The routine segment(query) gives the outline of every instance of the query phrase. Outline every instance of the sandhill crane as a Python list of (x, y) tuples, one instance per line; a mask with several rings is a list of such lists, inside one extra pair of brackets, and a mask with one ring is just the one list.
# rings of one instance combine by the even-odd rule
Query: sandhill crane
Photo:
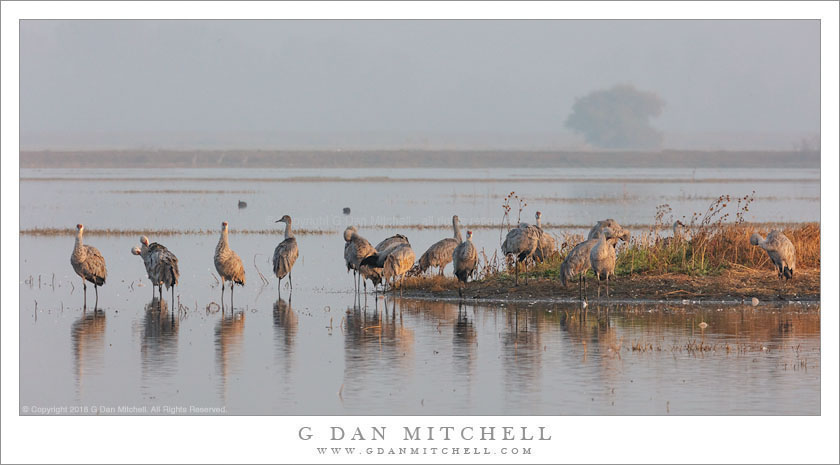
[[(502, 245), (502, 251), (505, 256), (511, 255), (514, 257), (515, 275), (515, 282), (518, 286), (519, 263), (523, 262), (532, 257), (539, 244), (539, 239), (542, 231), (528, 224), (520, 224), (520, 226), (509, 231)], [(526, 285), (527, 283), (527, 274), (526, 276)]]
[(243, 209), (247, 207), (247, 203), (245, 201), (239, 200), (238, 203), (238, 207), (239, 209)]
[(668, 247), (674, 244), (678, 244), (690, 240), (690, 232), (688, 228), (681, 221), (677, 220), (672, 224), (673, 237), (667, 237), (662, 240), (662, 244), (664, 247)]
[(435, 243), (426, 250), (421, 256), (419, 260), (419, 272), (423, 273), (431, 267), (435, 266), (439, 268), (439, 273), (442, 277), (444, 268), (449, 262), (453, 260), (453, 251), (462, 241), (460, 230), (459, 218), (456, 214), (452, 219), (453, 229), (453, 237), (443, 239)]
[(245, 272), (241, 258), (229, 247), (228, 234), (228, 222), (224, 221), (221, 226), (221, 233), (219, 241), (215, 250), (214, 259), (215, 267), (221, 278), (222, 290), (222, 302), (223, 300), (225, 281), (230, 281), (231, 293), (231, 308), (233, 308), (233, 294), (234, 284), (245, 285)]
[[(367, 240), (358, 234), (357, 230), (354, 226), (350, 226), (344, 231), (345, 247), (344, 256), (347, 270), (354, 270), (354, 282), (357, 293), (359, 288), (358, 282), (362, 272), (361, 267), (361, 262), (369, 256), (376, 254), (376, 251)], [(363, 284), (366, 286), (366, 282)]]
[(606, 228), (610, 228), (614, 235), (623, 235), (624, 228), (620, 226), (618, 222), (613, 219), (605, 219), (597, 222), (595, 226), (591, 229), (588, 235), (587, 239), (597, 238), (599, 232)]
[(164, 284), (168, 290), (172, 287), (172, 303), (174, 307), (174, 287), (177, 285), (179, 277), (178, 260), (176, 256), (164, 246), (156, 242), (150, 244), (149, 239), (145, 236), (141, 236), (140, 240), (141, 244), (141, 248), (132, 249), (132, 253), (136, 255), (140, 255), (143, 259), (146, 270), (153, 287), (153, 297), (154, 295), (154, 286), (158, 287), (161, 302), (162, 300), (162, 288)]
[[(568, 282), (577, 277), (579, 285), (579, 297), (581, 301), (586, 300), (586, 290), (585, 275), (591, 266), (590, 261), (590, 252), (599, 240), (598, 238), (593, 238), (582, 242), (573, 247), (567, 255), (560, 268), (560, 273), (561, 284), (566, 288)], [(596, 235), (600, 236), (600, 232), (596, 232)]]
[(84, 294), (84, 305), (86, 308), (86, 280), (94, 284), (96, 299), (94, 309), (98, 304), (98, 286), (104, 285), (107, 275), (107, 271), (105, 261), (99, 250), (94, 247), (83, 244), (83, 234), (84, 228), (83, 224), (77, 224), (77, 231), (75, 245), (70, 260), (72, 266), (75, 272), (82, 278)]
[[(401, 280), (405, 273), (411, 269), (415, 261), (415, 254), (409, 243), (400, 244), (386, 251), (387, 255), (383, 268), (383, 277), (386, 284), (390, 279), (392, 292), (393, 292), (396, 281)], [(402, 284), (400, 287), (400, 294), (402, 294)]]
[(795, 248), (790, 240), (780, 231), (773, 230), (767, 235), (766, 239), (757, 233), (752, 234), (750, 241), (751, 245), (755, 246), (759, 246), (766, 251), (778, 272), (778, 278), (787, 280), (792, 279), (796, 265)]
[(607, 227), (601, 231), (601, 235), (597, 242), (590, 252), (590, 263), (593, 270), (598, 281), (598, 296), (600, 299), (600, 290), (601, 280), (606, 280), (606, 286), (607, 298), (609, 298), (609, 280), (610, 276), (615, 277), (616, 253), (615, 247), (618, 240), (621, 239), (625, 241), (629, 240), (629, 233), (626, 231), (621, 231), (617, 233)]
[[(382, 276), (381, 280), (387, 281), (391, 279), (393, 289), (393, 283), (411, 269), (414, 264), (415, 255), (406, 236), (397, 234), (384, 240), (377, 245), (375, 253), (365, 258), (360, 264), (362, 272), (372, 276)], [(409, 256), (411, 259), (411, 263), (407, 263)], [(374, 280), (374, 285), (378, 284)], [(390, 255), (395, 254), (393, 258)]]
[(290, 287), (292, 286), (291, 279), (291, 271), (297, 258), (299, 253), (296, 239), (293, 234), (291, 228), (292, 221), (289, 215), (285, 215), (275, 222), (285, 222), (285, 228), (284, 239), (275, 249), (273, 257), (273, 269), (275, 274), (278, 278), (278, 294), (280, 291), (280, 283), (284, 277), (288, 275)]
[(387, 238), (377, 244), (375, 248), (378, 253), (383, 252), (400, 245), (410, 245), (410, 244), (406, 236), (399, 234), (394, 234), (396, 235)]
[(557, 252), (557, 243), (554, 237), (543, 230), (541, 224), (541, 212), (537, 211), (535, 216), (536, 220), (536, 227), (539, 231), (539, 242), (534, 254), (534, 257), (537, 261), (542, 262)]
[(459, 281), (459, 296), (462, 296), (462, 287), (460, 283), (466, 284), (468, 277), (472, 274), (476, 267), (477, 261), (477, 251), (472, 242), (472, 231), (467, 231), (467, 239), (456, 246), (452, 253), (452, 257), (454, 273)]

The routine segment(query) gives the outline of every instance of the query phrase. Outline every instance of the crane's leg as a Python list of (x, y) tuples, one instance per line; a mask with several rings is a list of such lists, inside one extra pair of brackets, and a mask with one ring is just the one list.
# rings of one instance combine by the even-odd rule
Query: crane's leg
[(292, 283), (291, 274), (291, 270), (289, 273), (289, 277), (290, 291), (293, 288)]
[(231, 296), (231, 311), (233, 311), (233, 302), (234, 284), (235, 284), (233, 280), (231, 280), (231, 288), (230, 292)]
[(583, 276), (581, 273), (579, 276), (579, 301), (583, 302), (584, 298), (583, 295), (582, 280)]
[(98, 306), (98, 287), (95, 283), (94, 285), (95, 291), (95, 303), (94, 308), (95, 310)]
[(224, 296), (225, 286), (225, 282), (224, 278), (222, 278), (221, 283), (221, 304), (223, 310), (224, 308)]
[(86, 309), (86, 284), (84, 278), (82, 278), (83, 284), (83, 309)]
[(584, 301), (588, 301), (587, 291), (587, 287), (586, 282), (585, 273), (581, 276), (583, 276), (583, 287), (584, 297)]
[(598, 289), (597, 296), (600, 301), (600, 294), (601, 280), (600, 275), (596, 276), (596, 277), (598, 281)]
[(281, 283), (282, 279), (280, 278), (278, 278), (278, 296), (280, 296), (281, 292)]
[(519, 266), (519, 262), (518, 259), (515, 263), (515, 286), (518, 286), (518, 282)]
[(609, 279), (610, 275), (608, 273), (606, 280), (606, 289), (607, 297), (608, 301), (610, 299), (609, 284)]
[(174, 307), (175, 300), (174, 297), (175, 286), (173, 285), (171, 288), (171, 292), (172, 306)]

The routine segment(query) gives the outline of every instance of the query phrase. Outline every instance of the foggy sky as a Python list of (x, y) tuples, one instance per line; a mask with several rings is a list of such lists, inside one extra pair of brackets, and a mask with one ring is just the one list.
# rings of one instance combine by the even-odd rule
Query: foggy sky
[(433, 145), (456, 141), (465, 145), (537, 140), (566, 145), (572, 136), (563, 125), (576, 98), (618, 84), (630, 84), (659, 94), (667, 105), (652, 125), (668, 134), (736, 133), (783, 134), (819, 132), (819, 21), (810, 21), (258, 21), (25, 21), (21, 22), (20, 71), (21, 148), (80, 148), (104, 146), (128, 148), (202, 147), (282, 148), (289, 145), (369, 145), (416, 143)]

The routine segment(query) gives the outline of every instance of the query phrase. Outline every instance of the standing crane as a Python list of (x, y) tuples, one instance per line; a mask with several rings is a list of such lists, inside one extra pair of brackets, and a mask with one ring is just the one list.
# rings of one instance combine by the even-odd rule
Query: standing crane
[(107, 271), (105, 261), (101, 253), (95, 247), (83, 244), (83, 234), (84, 228), (83, 224), (77, 224), (77, 231), (75, 245), (70, 260), (72, 266), (75, 272), (82, 278), (84, 294), (84, 307), (86, 307), (86, 281), (93, 283), (95, 288), (96, 298), (94, 309), (98, 306), (98, 286), (104, 285), (107, 275)]
[(214, 259), (215, 267), (221, 278), (222, 290), (222, 303), (224, 300), (224, 292), (225, 280), (230, 281), (231, 293), (231, 308), (233, 308), (233, 296), (234, 284), (245, 285), (245, 272), (241, 258), (229, 247), (228, 234), (228, 221), (222, 222), (220, 239), (215, 250)]
[[(505, 256), (513, 256), (515, 271), (515, 282), (518, 286), (519, 263), (524, 262), (533, 256), (535, 251), (538, 246), (541, 233), (539, 229), (533, 226), (524, 223), (515, 228), (510, 230), (507, 235), (502, 245), (502, 251)], [(527, 283), (527, 274), (526, 276), (526, 285)]]
[(759, 233), (754, 233), (750, 238), (750, 244), (754, 246), (758, 246), (766, 251), (778, 273), (778, 278), (788, 280), (792, 278), (796, 267), (795, 247), (789, 239), (780, 231), (776, 230), (772, 230), (765, 239)]
[(477, 251), (472, 241), (472, 231), (467, 231), (467, 239), (456, 246), (452, 253), (452, 258), (454, 273), (459, 281), (459, 297), (462, 297), (462, 287), (460, 283), (466, 284), (468, 278), (475, 270), (477, 262)]
[(159, 291), (160, 301), (162, 301), (162, 287), (165, 285), (167, 289), (172, 289), (172, 304), (174, 309), (174, 288), (177, 284), (179, 279), (178, 258), (164, 246), (156, 242), (150, 244), (149, 239), (145, 236), (140, 236), (141, 248), (136, 248), (131, 251), (136, 255), (140, 255), (143, 259), (147, 273), (153, 285), (153, 297), (154, 295), (154, 287), (157, 286)]
[(607, 227), (601, 231), (601, 235), (597, 242), (590, 252), (590, 263), (593, 270), (598, 281), (598, 297), (600, 300), (600, 288), (602, 280), (606, 280), (606, 288), (607, 298), (609, 298), (609, 280), (610, 276), (615, 277), (616, 255), (615, 247), (619, 239), (626, 241), (629, 239), (629, 232), (623, 231), (617, 234)]
[[(578, 278), (579, 290), (579, 298), (581, 302), (586, 301), (586, 290), (585, 275), (591, 266), (590, 261), (590, 252), (599, 240), (598, 238), (594, 238), (583, 241), (572, 248), (561, 265), (560, 270), (560, 277), (562, 286), (567, 288), (567, 283), (575, 278)], [(600, 237), (600, 231), (596, 234)]]
[[(386, 283), (390, 280), (392, 293), (397, 280), (401, 280), (405, 273), (411, 269), (415, 261), (415, 254), (409, 243), (400, 244), (386, 251), (387, 255), (383, 268), (383, 278)], [(402, 284), (400, 287), (400, 293), (402, 296)]]
[[(363, 260), (372, 255), (376, 254), (376, 251), (367, 240), (358, 234), (357, 230), (353, 225), (344, 230), (345, 247), (344, 256), (348, 272), (351, 268), (354, 272), (354, 282), (356, 293), (359, 289), (359, 280), (363, 273), (361, 265)], [(366, 286), (366, 280), (364, 284)]]
[(376, 276), (386, 283), (390, 280), (392, 287), (398, 278), (401, 278), (414, 266), (415, 254), (406, 236), (400, 234), (396, 234), (380, 242), (375, 249), (375, 253), (365, 258), (360, 264), (361, 269), (363, 273), (367, 273), (372, 276)]
[(453, 252), (458, 245), (462, 243), (462, 238), (460, 230), (459, 217), (455, 214), (452, 218), (453, 230), (453, 237), (440, 240), (432, 245), (420, 256), (418, 267), (421, 274), (433, 266), (439, 267), (439, 273), (442, 277), (445, 266), (451, 261), (453, 261)]
[(297, 258), (299, 253), (296, 239), (293, 234), (291, 227), (292, 221), (289, 215), (284, 215), (282, 218), (276, 221), (285, 223), (284, 239), (275, 249), (273, 256), (273, 269), (275, 274), (278, 278), (278, 293), (280, 293), (280, 284), (283, 278), (288, 275), (290, 288), (292, 287), (291, 276), (291, 271)]
[(543, 230), (541, 224), (541, 212), (537, 211), (535, 216), (536, 218), (536, 227), (539, 231), (539, 242), (534, 254), (534, 257), (537, 261), (542, 262), (557, 252), (557, 243), (554, 237)]

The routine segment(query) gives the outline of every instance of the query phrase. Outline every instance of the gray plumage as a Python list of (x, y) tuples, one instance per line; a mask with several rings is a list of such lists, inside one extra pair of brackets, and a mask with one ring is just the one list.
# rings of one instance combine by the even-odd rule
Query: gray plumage
[(423, 273), (433, 266), (438, 267), (440, 275), (443, 275), (443, 270), (447, 264), (453, 261), (453, 253), (455, 249), (462, 241), (460, 230), (459, 218), (456, 214), (452, 219), (453, 227), (453, 237), (443, 239), (435, 243), (426, 250), (420, 258), (419, 263), (419, 272)]
[(534, 257), (537, 261), (542, 262), (549, 258), (557, 252), (557, 243), (555, 238), (551, 235), (543, 230), (541, 224), (541, 212), (537, 211), (536, 214), (536, 227), (539, 231), (539, 239), (537, 247), (534, 253)]
[(687, 241), (691, 239), (690, 230), (679, 220), (674, 222), (672, 226), (673, 236), (671, 237), (667, 237), (662, 240), (662, 245), (665, 247), (669, 247), (675, 244), (679, 244), (683, 242)]
[(593, 239), (599, 237), (598, 235), (603, 229), (608, 228), (617, 236), (623, 235), (624, 229), (618, 222), (613, 219), (606, 219), (597, 222), (595, 226), (591, 229), (586, 239)]
[(510, 230), (507, 235), (502, 245), (502, 251), (505, 256), (512, 255), (515, 261), (515, 266), (516, 282), (518, 285), (518, 279), (519, 263), (533, 257), (535, 251), (539, 243), (541, 232), (538, 228), (524, 223), (518, 227)]
[(390, 281), (392, 290), (395, 283), (403, 277), (411, 268), (414, 264), (415, 260), (415, 254), (410, 245), (411, 244), (403, 243), (386, 250), (387, 256), (384, 262), (382, 275), (386, 282)]
[(452, 259), (455, 277), (456, 276), (460, 282), (466, 283), (468, 278), (475, 270), (477, 262), (477, 251), (472, 241), (472, 231), (468, 231), (466, 241), (462, 242), (456, 246), (452, 253)]
[(144, 244), (148, 246), (149, 265), (150, 277), (157, 286), (163, 285), (168, 289), (177, 285), (179, 277), (178, 260), (176, 256), (164, 246), (156, 242), (149, 244), (149, 240), (145, 236), (140, 240), (145, 240)]
[(395, 235), (387, 238), (377, 244), (375, 248), (377, 253), (386, 251), (397, 246), (402, 245), (410, 245), (410, 244), (406, 236), (399, 234), (395, 234)]
[(241, 258), (229, 247), (228, 232), (228, 224), (225, 220), (222, 225), (220, 238), (215, 251), (214, 258), (215, 267), (222, 281), (222, 297), (224, 292), (225, 281), (231, 281), (231, 305), (233, 305), (233, 289), (234, 283), (245, 286), (245, 272)]
[[(360, 264), (360, 270), (362, 274), (366, 279), (370, 279), (376, 285), (383, 281), (387, 282), (390, 279), (393, 283), (399, 276), (400, 278), (413, 267), (415, 255), (406, 236), (397, 234), (383, 240), (378, 244), (374, 254), (367, 256)], [(410, 251), (411, 262), (406, 270), (404, 261), (409, 255)], [(389, 260), (390, 254), (398, 252), (393, 259)]]
[[(376, 249), (364, 238), (358, 234), (357, 230), (353, 225), (344, 230), (345, 247), (344, 252), (345, 263), (348, 271), (353, 269), (354, 273), (354, 283), (357, 283), (357, 276), (372, 280), (376, 286), (380, 281), (380, 275), (376, 272), (368, 267), (362, 267), (361, 262), (368, 257), (376, 254)], [(366, 288), (366, 280), (364, 284)]]
[(598, 281), (598, 292), (600, 296), (600, 283), (603, 279), (607, 281), (607, 297), (609, 297), (609, 281), (610, 277), (615, 277), (616, 254), (615, 247), (619, 239), (627, 240), (630, 237), (628, 232), (622, 231), (618, 234), (608, 227), (601, 229), (601, 235), (590, 252), (590, 264)]
[(107, 277), (107, 271), (104, 258), (97, 248), (83, 244), (83, 236), (84, 226), (81, 224), (77, 224), (77, 233), (74, 248), (70, 260), (72, 266), (74, 270), (83, 280), (83, 288), (85, 292), (85, 303), (86, 301), (86, 287), (85, 280), (94, 284), (98, 302), (98, 286), (104, 285)]
[(590, 253), (592, 249), (598, 241), (597, 237), (596, 239), (589, 239), (578, 244), (568, 253), (560, 268), (560, 275), (561, 283), (565, 288), (569, 282), (576, 278), (580, 279), (582, 275), (586, 273), (590, 267)]
[[(148, 276), (152, 283), (154, 296), (154, 287), (158, 287), (162, 297), (162, 286), (166, 286), (167, 289), (173, 288), (178, 283), (179, 277), (178, 260), (176, 256), (164, 246), (158, 243), (150, 243), (146, 236), (141, 236), (140, 241), (141, 247), (132, 249), (133, 254), (141, 256)], [(173, 300), (174, 298), (174, 288), (173, 290)]]
[(276, 222), (285, 222), (284, 240), (280, 242), (274, 250), (273, 259), (273, 270), (278, 279), (278, 288), (280, 281), (288, 275), (291, 287), (291, 271), (299, 254), (297, 242), (292, 231), (292, 221), (289, 215), (284, 215), (281, 219)]
[(779, 279), (785, 278), (787, 280), (792, 278), (796, 267), (795, 247), (789, 239), (780, 231), (776, 230), (772, 230), (765, 239), (757, 233), (753, 234), (750, 239), (751, 246), (759, 246), (766, 251), (778, 273)]

